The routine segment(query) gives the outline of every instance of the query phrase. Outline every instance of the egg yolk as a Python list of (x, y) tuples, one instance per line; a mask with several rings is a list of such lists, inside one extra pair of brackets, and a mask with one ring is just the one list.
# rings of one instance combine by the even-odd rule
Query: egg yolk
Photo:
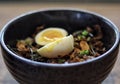
[(57, 40), (56, 39), (64, 37), (62, 33), (56, 30), (52, 30), (44, 32), (41, 36), (43, 37), (39, 39), (41, 40), (39, 41), (43, 41), (50, 42)]

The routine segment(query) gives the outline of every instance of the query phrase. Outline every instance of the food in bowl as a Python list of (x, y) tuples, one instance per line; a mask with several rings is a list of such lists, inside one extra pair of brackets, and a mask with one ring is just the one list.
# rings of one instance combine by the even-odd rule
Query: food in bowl
[(16, 52), (21, 56), (26, 58), (29, 59), (40, 62), (53, 63), (68, 63), (79, 62), (86, 61), (90, 59), (92, 59), (99, 56), (105, 52), (106, 50), (105, 45), (104, 47), (104, 42), (102, 41), (103, 35), (103, 31), (102, 33), (101, 26), (97, 24), (90, 27), (89, 26), (84, 29), (76, 31), (71, 34), (68, 34), (67, 30), (66, 30), (62, 28), (57, 27), (53, 27), (45, 28), (43, 25), (36, 28), (36, 29), (31, 36), (30, 36), (25, 39), (17, 39), (16, 47), (12, 48), (15, 52)]

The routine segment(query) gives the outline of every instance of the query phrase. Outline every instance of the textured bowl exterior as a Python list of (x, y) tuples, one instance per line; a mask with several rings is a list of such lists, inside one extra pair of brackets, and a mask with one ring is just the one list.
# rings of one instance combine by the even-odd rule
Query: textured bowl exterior
[[(49, 63), (48, 65), (43, 63), (37, 63), (33, 61), (25, 59), (25, 58), (18, 57), (18, 56), (12, 53), (1, 44), (1, 49), (4, 60), (5, 63), (9, 71), (16, 80), (21, 84), (98, 84), (102, 83), (102, 82), (108, 75), (111, 71), (116, 61), (118, 52), (119, 50), (119, 43), (117, 43), (115, 47), (114, 45), (114, 48), (112, 48), (111, 52), (109, 52), (101, 57), (95, 60), (89, 61), (91, 62), (81, 63), (76, 63), (70, 66), (58, 65), (49, 66)], [(18, 25), (18, 26), (22, 26), (20, 25), (23, 24), (24, 27), (24, 22), (22, 23), (24, 21), (25, 20), (20, 19), (17, 21), (22, 20)], [(16, 30), (14, 31), (13, 31), (16, 36), (13, 36), (16, 38), (17, 35), (21, 36), (17, 33), (20, 32)], [(13, 39), (12, 36), (8, 35), (10, 36), (6, 37), (9, 41), (9, 39)], [(76, 18), (72, 12), (73, 15), (72, 16), (73, 19), (69, 19), (72, 21), (73, 20)], [(69, 16), (63, 18), (59, 18), (60, 20), (60, 21), (67, 18)], [(30, 26), (34, 26), (32, 24), (36, 24), (33, 22), (34, 23), (30, 22), (32, 23)], [(68, 29), (71, 31), (76, 30), (74, 29)], [(50, 25), (56, 24), (56, 22), (52, 23)], [(11, 27), (18, 27), (15, 25), (11, 25), (13, 26)], [(112, 33), (112, 30), (105, 30), (109, 32), (111, 31)], [(51, 15), (53, 15), (55, 14), (50, 12)], [(60, 11), (61, 15), (64, 15), (62, 11), (62, 14)], [(58, 18), (59, 15), (56, 15), (56, 17)], [(89, 15), (84, 16), (86, 17), (89, 17)], [(77, 18), (76, 20), (75, 20), (77, 25)], [(79, 22), (81, 23), (85, 22), (83, 21)], [(10, 33), (8, 32), (10, 31), (11, 33), (11, 30), (10, 30), (6, 32)], [(37, 19), (37, 15), (33, 17), (36, 17)], [(47, 14), (46, 12), (46, 16), (47, 18)], [(51, 17), (49, 17), (50, 19), (51, 21)], [(5, 26), (8, 27), (9, 25)], [(66, 14), (70, 15), (67, 13), (66, 13)], [(77, 16), (78, 18), (80, 17), (78, 16)], [(24, 30), (23, 33), (25, 33)], [(33, 19), (28, 19), (31, 20)], [(95, 22), (94, 20), (93, 23)], [(26, 19), (27, 17), (24, 19)], [(90, 18), (86, 18), (88, 19)], [(62, 25), (64, 25), (63, 23)], [(28, 30), (27, 28), (26, 30)], [(32, 15), (31, 16), (32, 18)], [(91, 16), (90, 17), (91, 19)], [(27, 26), (27, 23), (26, 24)], [(71, 25), (72, 27), (72, 24)], [(12, 38), (9, 38), (10, 37)], [(113, 39), (114, 41), (114, 38)]]

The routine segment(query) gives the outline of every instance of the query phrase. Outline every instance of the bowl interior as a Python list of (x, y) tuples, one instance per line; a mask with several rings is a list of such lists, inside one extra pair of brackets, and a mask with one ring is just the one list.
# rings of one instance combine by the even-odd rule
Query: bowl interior
[(70, 34), (75, 31), (86, 28), (88, 26), (92, 27), (93, 25), (98, 24), (100, 25), (104, 35), (103, 41), (107, 49), (107, 50), (111, 48), (115, 42), (116, 36), (114, 29), (110, 22), (100, 17), (90, 13), (82, 11), (65, 10), (50, 10), (48, 11), (42, 11), (31, 13), (21, 16), (13, 21), (9, 24), (7, 26), (6, 30), (4, 34), (4, 38), (5, 44), (13, 47), (16, 45), (14, 45), (15, 40), (22, 39), (23, 39), (29, 36), (33, 33), (37, 26), (45, 25), (45, 27), (60, 27), (66, 29)]

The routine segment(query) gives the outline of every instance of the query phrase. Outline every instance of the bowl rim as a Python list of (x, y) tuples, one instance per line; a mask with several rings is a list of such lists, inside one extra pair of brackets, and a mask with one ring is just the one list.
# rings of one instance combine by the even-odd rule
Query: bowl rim
[[(1, 30), (0, 37), (1, 37), (0, 40), (1, 38), (0, 42), (1, 46), (10, 54), (19, 60), (21, 60), (25, 62), (26, 63), (31, 64), (36, 66), (40, 66), (55, 67), (68, 67), (81, 65), (93, 62), (97, 62), (96, 61), (103, 58), (111, 52), (118, 46), (120, 38), (119, 40), (119, 31), (117, 27), (112, 21), (105, 17), (95, 12), (90, 11), (86, 10), (79, 9), (65, 8), (51, 8), (53, 9), (48, 8), (50, 9), (36, 10), (24, 13), (14, 18), (7, 23)], [(44, 12), (45, 11), (69, 11), (82, 12), (94, 15), (95, 16), (99, 17), (109, 23), (112, 27), (115, 32), (116, 38), (114, 45), (107, 51), (101, 55), (97, 57), (86, 61), (80, 62), (71, 63), (57, 64), (47, 63), (34, 61), (29, 59), (27, 59), (16, 54), (9, 49), (6, 45), (4, 41), (4, 36), (5, 32), (8, 28), (6, 27), (8, 26), (13, 22), (18, 19), (23, 17), (24, 16), (25, 16), (36, 13), (40, 12)]]

